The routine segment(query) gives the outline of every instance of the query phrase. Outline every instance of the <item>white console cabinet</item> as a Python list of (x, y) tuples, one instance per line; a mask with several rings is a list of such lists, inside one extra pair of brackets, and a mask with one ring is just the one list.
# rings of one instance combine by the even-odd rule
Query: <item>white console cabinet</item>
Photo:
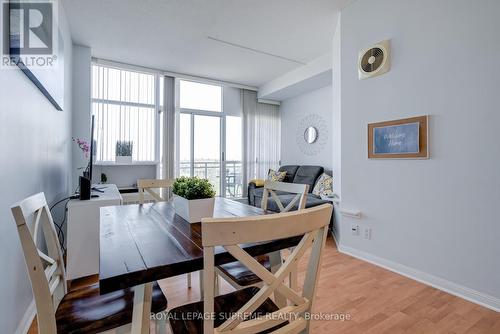
[(68, 204), (67, 231), (67, 279), (72, 280), (82, 277), (98, 274), (99, 270), (99, 236), (100, 208), (105, 206), (122, 205), (122, 197), (115, 185), (105, 184), (107, 185), (95, 185), (96, 188), (104, 191), (104, 194), (93, 190), (92, 195), (98, 195), (99, 197), (84, 201), (78, 200), (70, 200)]

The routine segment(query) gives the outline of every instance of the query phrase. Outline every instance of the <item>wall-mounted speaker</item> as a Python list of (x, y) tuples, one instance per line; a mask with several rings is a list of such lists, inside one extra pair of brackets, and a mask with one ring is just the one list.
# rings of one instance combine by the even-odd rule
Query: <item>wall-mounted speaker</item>
[(359, 79), (362, 80), (383, 74), (390, 70), (390, 40), (385, 40), (374, 45), (367, 49), (364, 49), (359, 52), (358, 63), (358, 71)]

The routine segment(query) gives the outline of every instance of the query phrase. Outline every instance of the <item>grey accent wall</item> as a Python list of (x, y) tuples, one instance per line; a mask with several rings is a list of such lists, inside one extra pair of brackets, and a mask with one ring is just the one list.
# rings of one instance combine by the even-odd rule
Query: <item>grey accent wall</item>
[(71, 160), (71, 133), (72, 96), (71, 92), (72, 72), (72, 42), (62, 6), (58, 6), (60, 10), (59, 21), (65, 47), (64, 85), (65, 87), (63, 112), (56, 110), (31, 81), (19, 70), (0, 70), (0, 154), (1, 158), (0, 175), (0, 264), (1, 271), (0, 288), (0, 321), (2, 333), (16, 333), (20, 328), (21, 323), (32, 301), (32, 293), (16, 228), (10, 210), (11, 205), (24, 198), (39, 192), (45, 192), (48, 202), (52, 203), (68, 195), (70, 182)]
[[(498, 205), (500, 198), (500, 148), (498, 134), (500, 119), (498, 92), (500, 76), (499, 54), (500, 2), (495, 0), (472, 1), (460, 0), (378, 0), (358, 0), (341, 12), (341, 127), (342, 208), (361, 210), (364, 219), (355, 220), (344, 217), (339, 227), (342, 245), (416, 270), (459, 290), (500, 307), (500, 255)], [(430, 160), (367, 160), (367, 123), (421, 115), (430, 114)], [(387, 38), (392, 39), (392, 70), (385, 75), (363, 81), (357, 80), (357, 57), (359, 50)], [(352, 222), (372, 229), (372, 240), (354, 236), (349, 231)]]
[[(324, 167), (328, 170), (332, 170), (332, 130), (331, 126), (332, 122), (332, 112), (333, 106), (332, 87), (331, 85), (282, 101), (280, 108), (281, 118), (281, 165), (293, 164), (304, 165), (319, 165)], [(302, 119), (312, 114), (316, 114), (322, 117), (327, 125), (328, 137), (322, 151), (315, 155), (306, 155), (300, 150), (296, 140), (297, 130)]]

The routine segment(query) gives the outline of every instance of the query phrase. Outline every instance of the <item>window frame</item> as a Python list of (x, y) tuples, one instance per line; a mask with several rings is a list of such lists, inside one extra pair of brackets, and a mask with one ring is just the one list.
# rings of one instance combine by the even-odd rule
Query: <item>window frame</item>
[[(198, 80), (188, 79), (179, 77), (175, 79), (176, 91), (176, 108), (187, 113), (194, 113), (194, 114), (198, 113), (201, 115), (215, 115), (213, 114), (224, 115), (224, 85), (220, 83), (216, 83), (212, 81), (208, 80), (201, 80), (203, 79)], [(216, 86), (220, 87), (221, 89), (220, 101), (221, 109), (220, 111), (201, 109), (181, 108), (180, 103), (180, 82), (182, 81), (189, 82), (207, 85)]]
[[(155, 131), (154, 138), (154, 156), (153, 160), (136, 160), (129, 163), (116, 163), (115, 161), (99, 160), (94, 161), (94, 165), (101, 166), (145, 165), (160, 165), (161, 163), (160, 159), (161, 155), (160, 148), (160, 132), (162, 112), (161, 98), (160, 85), (160, 81), (164, 76), (157, 72), (139, 69), (123, 64), (118, 65), (108, 62), (103, 63), (93, 59), (91, 63), (90, 76), (91, 87), (90, 116), (94, 115), (94, 103), (109, 104), (109, 105), (133, 107), (144, 108), (150, 108), (154, 110), (154, 127)], [(93, 86), (94, 82), (93, 71), (93, 66), (98, 66), (106, 68), (110, 68), (118, 70), (150, 75), (154, 76), (154, 104), (148, 104), (137, 102), (120, 101), (107, 99), (95, 98), (93, 96)]]
[[(234, 198), (239, 199), (244, 197), (243, 190), (245, 186), (244, 158), (243, 115), (237, 116), (227, 111), (225, 107), (224, 100), (225, 91), (227, 86), (226, 84), (210, 80), (196, 79), (189, 79), (182, 77), (175, 77), (175, 101), (176, 123), (176, 136), (175, 175), (180, 176), (180, 114), (188, 115), (190, 120), (190, 175), (194, 175), (194, 150), (195, 128), (195, 116), (205, 116), (218, 117), (220, 120), (220, 154), (219, 158), (220, 162), (220, 187), (218, 196), (222, 196), (226, 198)], [(227, 117), (241, 117), (242, 125), (241, 151), (242, 157), (241, 161), (242, 167), (242, 197), (229, 197), (227, 192), (227, 180), (226, 176), (227, 164), (227, 139), (226, 135)], [(221, 87), (221, 111), (217, 111), (183, 108), (180, 107), (180, 81), (189, 81), (193, 82), (219, 86)]]
[[(178, 130), (180, 126), (180, 114), (185, 114), (190, 115), (191, 136), (190, 153), (191, 166), (190, 167), (190, 175), (194, 175), (194, 129), (194, 121), (195, 115), (219, 117), (220, 121), (219, 133), (220, 143), (220, 157), (219, 155), (221, 181), (220, 183), (219, 196), (225, 195), (224, 191), (226, 186), (224, 174), (225, 176), (226, 152), (226, 140), (225, 136), (226, 130), (226, 118), (227, 114), (224, 107), (224, 84), (208, 80), (199, 79), (199, 80), (188, 79), (181, 77), (175, 77), (175, 97), (176, 123), (177, 132), (176, 133), (176, 152), (175, 175), (180, 175), (180, 159), (179, 155), (180, 143), (180, 135)], [(216, 111), (196, 109), (182, 108), (180, 106), (180, 81), (187, 81), (217, 86), (221, 86), (221, 111)]]

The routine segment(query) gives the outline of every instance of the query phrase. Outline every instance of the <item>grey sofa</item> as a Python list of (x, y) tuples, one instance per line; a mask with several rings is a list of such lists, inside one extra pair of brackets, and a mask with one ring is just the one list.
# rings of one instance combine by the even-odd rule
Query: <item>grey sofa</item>
[[(320, 205), (326, 203), (331, 203), (330, 201), (324, 200), (317, 196), (312, 194), (312, 191), (316, 182), (320, 175), (324, 173), (324, 168), (319, 166), (307, 166), (289, 165), (280, 167), (279, 171), (286, 171), (286, 176), (283, 182), (303, 184), (309, 184), (309, 193), (307, 197), (306, 208)], [(263, 187), (257, 187), (254, 183), (250, 182), (248, 186), (248, 203), (253, 206), (261, 207), (261, 203), (263, 194)], [(277, 194), (284, 206), (287, 206), (291, 202), (295, 195), (284, 192), (279, 192), (278, 190)], [(270, 198), (268, 201), (268, 210), (276, 212), (279, 212), (279, 208), (274, 200)], [(298, 203), (296, 205), (292, 210), (296, 210)]]

